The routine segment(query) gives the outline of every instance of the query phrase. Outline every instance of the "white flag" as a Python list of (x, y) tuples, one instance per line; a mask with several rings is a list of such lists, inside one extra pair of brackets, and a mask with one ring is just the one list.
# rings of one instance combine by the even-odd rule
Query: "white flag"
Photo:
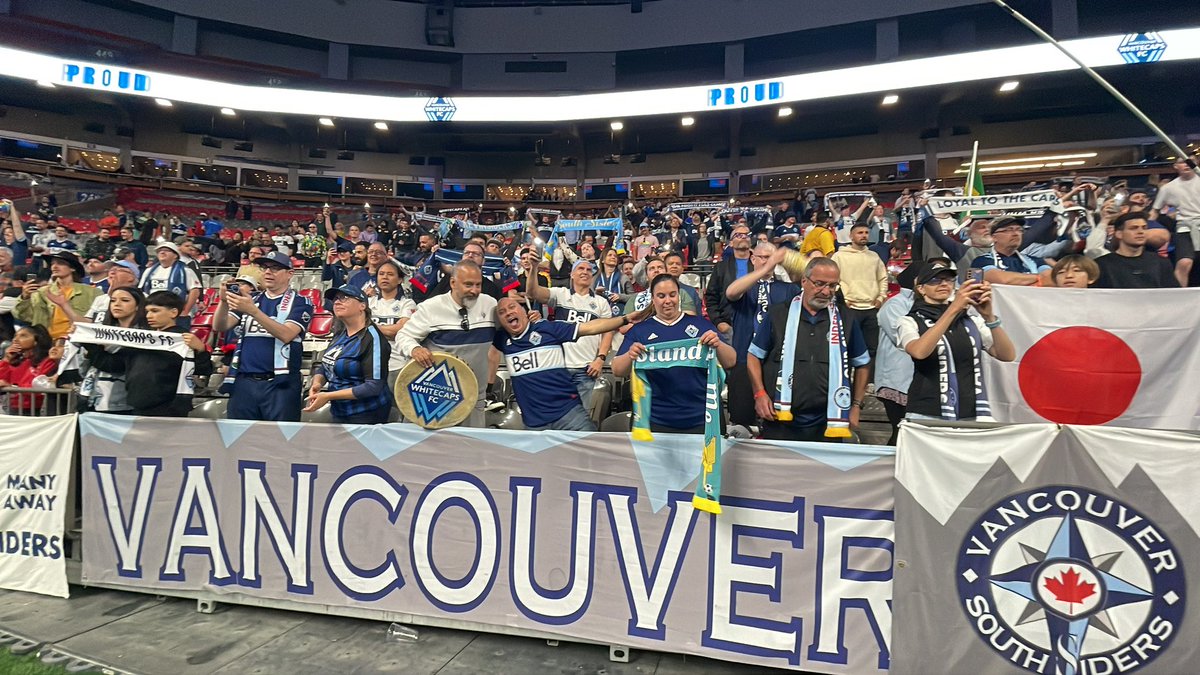
[(1200, 289), (1112, 290), (994, 286), (996, 312), (1016, 347), (1016, 360), (1008, 364), (985, 358), (985, 376), (993, 415), (998, 422), (1052, 422), (1074, 424), (1104, 424), (1131, 428), (1200, 429), (1200, 400), (1194, 380), (1200, 369)]

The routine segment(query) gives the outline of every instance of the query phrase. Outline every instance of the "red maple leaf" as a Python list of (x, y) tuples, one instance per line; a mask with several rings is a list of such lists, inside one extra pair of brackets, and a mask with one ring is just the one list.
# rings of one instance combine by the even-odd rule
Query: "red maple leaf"
[(1080, 582), (1080, 576), (1072, 567), (1060, 573), (1059, 577), (1045, 580), (1045, 588), (1052, 593), (1058, 601), (1067, 603), (1071, 605), (1080, 603), (1096, 593), (1095, 584), (1085, 581)]

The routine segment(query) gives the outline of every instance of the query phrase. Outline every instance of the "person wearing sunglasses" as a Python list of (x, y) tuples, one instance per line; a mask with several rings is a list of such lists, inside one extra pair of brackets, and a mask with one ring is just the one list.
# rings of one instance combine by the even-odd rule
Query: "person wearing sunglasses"
[(313, 377), (304, 411), (313, 412), (330, 403), (334, 422), (352, 424), (382, 424), (387, 422), (393, 403), (393, 395), (388, 383), (388, 368), (391, 350), (390, 342), (372, 321), (369, 300), (359, 285), (347, 284), (325, 292), (325, 298), (332, 303), (333, 313), (341, 327), (313, 367)]
[(916, 281), (913, 309), (897, 322), (897, 344), (913, 358), (914, 374), (907, 393), (907, 419), (990, 420), (991, 416), (982, 364), (983, 352), (1005, 363), (1015, 360), (1015, 347), (1003, 328), (1001, 320), (993, 311), (991, 283), (969, 279), (955, 292), (956, 271), (952, 267), (936, 264), (922, 270)]
[(475, 396), (475, 409), (462, 424), (469, 427), (483, 427), (485, 423), (484, 410), (484, 394), (494, 368), (489, 363), (489, 355), (496, 329), (495, 320), (496, 299), (484, 293), (482, 268), (472, 260), (465, 258), (451, 268), (449, 293), (437, 295), (417, 305), (416, 311), (395, 337), (394, 344), (402, 355), (415, 361), (427, 368), (433, 365), (432, 351), (448, 352), (466, 363), (474, 373), (479, 386)]

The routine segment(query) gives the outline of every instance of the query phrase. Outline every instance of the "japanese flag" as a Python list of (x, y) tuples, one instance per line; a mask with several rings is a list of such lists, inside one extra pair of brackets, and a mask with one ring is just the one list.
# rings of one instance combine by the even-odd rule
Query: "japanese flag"
[(1016, 348), (1016, 361), (1007, 364), (985, 357), (985, 379), (994, 418), (1002, 422), (1052, 422), (1068, 424), (1100, 424), (1138, 428), (1200, 430), (1200, 397), (1195, 380), (1200, 371), (1200, 288), (1140, 290), (1062, 289), (996, 285), (994, 289), (994, 309)]

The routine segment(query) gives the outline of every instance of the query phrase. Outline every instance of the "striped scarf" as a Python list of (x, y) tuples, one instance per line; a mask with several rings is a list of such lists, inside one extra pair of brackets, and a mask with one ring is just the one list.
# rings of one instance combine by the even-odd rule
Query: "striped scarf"
[[(937, 342), (935, 353), (938, 363), (938, 378), (940, 417), (944, 420), (959, 420), (961, 395), (956, 364), (949, 334), (960, 325), (964, 328), (971, 343), (976, 420), (991, 421), (991, 412), (986, 387), (983, 381), (982, 364), (983, 339), (974, 321), (964, 314), (959, 317), (951, 327)], [(922, 334), (932, 328), (947, 306), (917, 303), (910, 314), (918, 323)]]
[[(852, 400), (848, 348), (848, 332), (844, 326), (836, 302), (828, 305), (829, 325), (828, 341), (829, 355), (829, 365), (827, 391), (827, 426), (824, 436), (830, 438), (846, 438), (851, 436), (849, 428), (849, 413)], [(775, 398), (776, 418), (783, 423), (793, 420), (791, 405), (796, 346), (796, 342), (803, 306), (802, 293), (794, 298), (789, 306), (782, 357), (782, 366), (777, 384), (777, 394)]]

